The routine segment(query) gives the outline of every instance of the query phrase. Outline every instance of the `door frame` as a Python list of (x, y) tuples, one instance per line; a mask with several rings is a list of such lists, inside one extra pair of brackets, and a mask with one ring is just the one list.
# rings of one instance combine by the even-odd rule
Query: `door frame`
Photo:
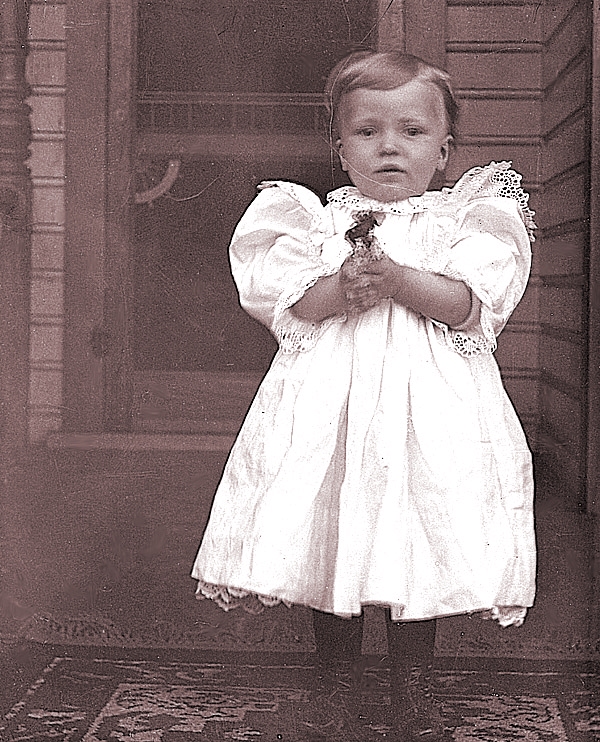
[(66, 189), (64, 331), (64, 393), (63, 428), (69, 432), (125, 431), (131, 429), (131, 404), (128, 323), (127, 315), (131, 294), (130, 251), (133, 158), (132, 148), (135, 119), (135, 39), (137, 4), (134, 0), (67, 0), (66, 119)]
[[(129, 312), (133, 289), (131, 257), (135, 159), (137, 3), (132, 0), (67, 0), (66, 125), (66, 154), (67, 158), (65, 248), (64, 410), (63, 429), (68, 432), (124, 432), (132, 430), (134, 409)], [(445, 0), (433, 0), (425, 7), (414, 0), (377, 0), (377, 35), (379, 48), (402, 47), (442, 66), (445, 58)]]
[(587, 468), (588, 511), (600, 517), (600, 4), (597, 0), (594, 4), (593, 33), (591, 124), (590, 181), (590, 247), (589, 270), (589, 310), (588, 387), (588, 445)]
[(587, 489), (587, 509), (593, 523), (593, 578), (594, 582), (591, 612), (591, 641), (593, 645), (600, 640), (600, 4), (599, 0), (594, 0), (592, 27), (591, 128), (590, 172), (590, 238), (589, 261), (588, 349)]

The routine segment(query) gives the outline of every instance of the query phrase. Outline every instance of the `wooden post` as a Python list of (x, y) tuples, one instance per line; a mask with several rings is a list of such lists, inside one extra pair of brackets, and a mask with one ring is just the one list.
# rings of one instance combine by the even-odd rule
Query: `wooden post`
[(427, 62), (441, 68), (445, 68), (446, 52), (446, 12), (447, 4), (446, 0), (431, 0), (424, 2), (413, 0), (406, 0), (405, 17), (406, 52), (421, 57)]
[(104, 329), (104, 261), (106, 237), (106, 140), (108, 0), (67, 0), (66, 11), (66, 138), (66, 171), (65, 196), (66, 202), (64, 304), (64, 403), (63, 430), (70, 432), (101, 432), (103, 428), (103, 370), (105, 342)]
[(406, 42), (405, 35), (405, 5), (404, 0), (378, 0), (377, 6), (378, 38), (378, 49), (381, 51), (388, 51), (392, 50), (405, 51)]
[(590, 183), (590, 236), (589, 281), (588, 400), (587, 481), (587, 509), (594, 522), (594, 555), (593, 559), (594, 587), (592, 606), (591, 643), (596, 646), (600, 641), (600, 0), (594, 0), (593, 40), (591, 122)]
[(29, 337), (30, 244), (29, 227), (31, 208), (31, 183), (26, 163), (30, 141), (29, 107), (24, 103), (28, 93), (25, 72), (28, 3), (24, 0), (0, 0), (0, 314), (0, 441), (3, 477), (9, 476), (10, 464), (26, 448), (28, 433)]
[(128, 320), (131, 291), (130, 263), (131, 235), (130, 223), (133, 188), (131, 160), (135, 105), (135, 29), (137, 4), (132, 0), (67, 0), (67, 97), (66, 101), (67, 205), (65, 273), (65, 428), (70, 432), (128, 431), (131, 427), (132, 417), (131, 371)]
[(446, 0), (430, 0), (425, 3), (418, 0), (377, 0), (378, 18), (378, 47), (381, 51), (396, 50), (405, 51), (420, 57), (430, 63), (443, 68), (445, 64), (446, 48)]

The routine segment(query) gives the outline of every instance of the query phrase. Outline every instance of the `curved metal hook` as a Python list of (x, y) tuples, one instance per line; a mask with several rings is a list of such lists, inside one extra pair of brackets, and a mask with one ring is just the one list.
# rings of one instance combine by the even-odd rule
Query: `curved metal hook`
[(179, 172), (181, 161), (177, 159), (170, 159), (165, 174), (161, 180), (156, 186), (141, 192), (135, 192), (135, 204), (151, 203), (158, 198), (166, 194), (175, 182)]

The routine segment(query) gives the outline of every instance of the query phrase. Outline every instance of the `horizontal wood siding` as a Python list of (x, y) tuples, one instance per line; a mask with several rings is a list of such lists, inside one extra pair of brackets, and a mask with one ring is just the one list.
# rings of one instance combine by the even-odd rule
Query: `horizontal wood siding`
[(447, 67), (454, 80), (460, 81), (461, 86), (491, 89), (530, 89), (541, 74), (541, 48), (537, 45), (524, 48), (503, 46), (499, 48), (487, 44), (463, 46), (454, 46), (450, 44), (448, 48), (448, 58)]
[(51, 432), (60, 429), (64, 409), (63, 388), (63, 340), (65, 321), (64, 295), (65, 242), (67, 210), (66, 129), (65, 109), (67, 85), (66, 75), (67, 53), (66, 43), (67, 7), (64, 1), (47, 2), (33, 0), (29, 3), (27, 79), (30, 89), (28, 104), (31, 109), (31, 140), (29, 165), (33, 189), (30, 269), (31, 293), (29, 334), (30, 338), (28, 420), (30, 440), (35, 443), (42, 441)]
[(461, 5), (453, 2), (449, 8), (447, 20), (447, 36), (451, 43), (464, 42), (468, 43), (475, 39), (480, 43), (497, 43), (505, 42), (512, 47), (516, 40), (521, 43), (526, 42), (542, 42), (542, 29), (539, 19), (538, 7), (532, 4), (512, 5), (495, 5), (491, 7), (483, 3)]
[[(468, 168), (493, 161), (512, 160), (514, 168), (523, 175), (523, 186), (531, 193), (530, 206), (538, 210), (538, 194), (541, 182), (540, 158), (542, 125), (541, 114), (542, 89), (543, 27), (538, 5), (526, 2), (482, 2), (478, 0), (449, 0), (447, 10), (446, 67), (453, 76), (461, 107), (459, 144), (448, 173), (449, 180), (453, 181)], [(526, 430), (531, 446), (537, 448), (539, 417), (539, 301), (541, 285), (538, 269), (539, 243), (535, 243), (534, 271), (525, 295), (499, 339), (497, 357), (506, 387)]]
[(587, 273), (589, 242), (589, 150), (590, 4), (584, 0), (572, 0), (545, 6), (543, 13), (543, 55), (542, 82), (544, 93), (542, 105), (542, 195), (538, 214), (543, 246), (539, 267), (542, 286), (540, 294), (540, 431), (544, 461), (565, 504), (579, 508), (585, 507), (585, 473), (587, 382)]

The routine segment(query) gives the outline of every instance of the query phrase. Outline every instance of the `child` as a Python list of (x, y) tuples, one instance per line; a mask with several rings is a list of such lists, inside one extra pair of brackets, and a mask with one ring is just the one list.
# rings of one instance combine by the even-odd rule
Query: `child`
[(519, 421), (503, 388), (493, 355), (497, 337), (523, 294), (529, 274), (533, 220), (518, 176), (504, 161), (468, 171), (451, 190), (426, 191), (435, 174), (445, 168), (455, 133), (457, 106), (446, 73), (403, 53), (362, 51), (351, 54), (333, 69), (327, 91), (333, 142), (352, 184), (329, 193), (325, 208), (310, 190), (290, 182), (266, 182), (236, 228), (231, 247), (231, 264), (243, 308), (273, 331), (281, 346), (253, 402), (227, 463), (193, 572), (200, 596), (212, 598), (226, 610), (242, 603), (249, 610), (282, 602), (314, 608), (315, 640), (323, 663), (360, 656), (363, 605), (387, 606), (393, 706), (401, 739), (437, 740), (444, 733), (441, 716), (429, 698), (428, 675), (433, 659), (436, 618), (479, 611), (504, 625), (521, 624), (534, 597), (535, 556), (531, 457)]

